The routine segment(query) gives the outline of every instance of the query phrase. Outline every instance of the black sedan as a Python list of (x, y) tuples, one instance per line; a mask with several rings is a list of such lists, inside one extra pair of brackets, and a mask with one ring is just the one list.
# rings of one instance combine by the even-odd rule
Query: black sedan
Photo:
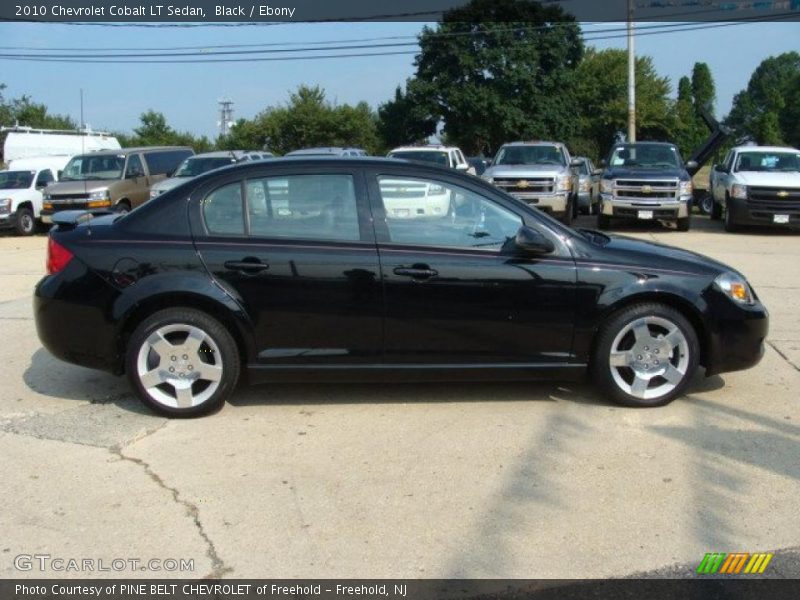
[(39, 339), (55, 356), (73, 363), (127, 375), (141, 399), (154, 410), (172, 416), (194, 416), (220, 407), (245, 371), (251, 382), (298, 380), (492, 380), (579, 379), (589, 373), (603, 394), (627, 406), (662, 406), (683, 392), (699, 364), (710, 374), (749, 368), (760, 360), (768, 327), (768, 313), (742, 274), (720, 263), (687, 251), (588, 230), (573, 230), (478, 179), (437, 167), (378, 159), (300, 158), (244, 163), (200, 176), (122, 216), (73, 211), (59, 214), (48, 240), (48, 273), (36, 286), (34, 308)]

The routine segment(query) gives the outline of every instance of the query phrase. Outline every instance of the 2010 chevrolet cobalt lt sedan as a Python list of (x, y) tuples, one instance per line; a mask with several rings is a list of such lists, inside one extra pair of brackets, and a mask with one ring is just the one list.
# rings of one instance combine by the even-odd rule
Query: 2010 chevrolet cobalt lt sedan
[(567, 227), (477, 178), (434, 166), (382, 159), (300, 158), (241, 164), (200, 176), (124, 215), (94, 215), (84, 211), (60, 212), (48, 240), (47, 275), (36, 285), (34, 309), (39, 338), (54, 355), (69, 362), (127, 375), (140, 398), (154, 410), (172, 416), (196, 416), (222, 406), (244, 371), (252, 382), (299, 380), (491, 380), (578, 379), (589, 373), (604, 395), (628, 406), (662, 406), (683, 392), (699, 364), (710, 374), (749, 368), (760, 360), (768, 327), (768, 313), (742, 274), (722, 264), (685, 250)]

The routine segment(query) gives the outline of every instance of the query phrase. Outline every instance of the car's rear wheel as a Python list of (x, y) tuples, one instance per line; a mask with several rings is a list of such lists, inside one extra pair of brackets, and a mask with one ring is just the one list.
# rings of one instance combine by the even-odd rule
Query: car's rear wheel
[(722, 217), (723, 208), (721, 204), (716, 201), (712, 195), (712, 205), (710, 215), (711, 220), (720, 220)]
[(36, 231), (36, 221), (34, 217), (33, 212), (30, 207), (22, 207), (17, 210), (16, 222), (15, 227), (16, 231), (19, 235), (30, 236)]
[(214, 318), (203, 312), (186, 308), (171, 308), (154, 313), (139, 325), (130, 338), (126, 356), (126, 369), (129, 379), (143, 402), (157, 412), (171, 417), (190, 417), (202, 415), (219, 408), (237, 384), (240, 371), (239, 353), (235, 342), (227, 329)]
[(653, 407), (667, 404), (684, 391), (697, 367), (699, 359), (699, 342), (694, 328), (680, 312), (666, 305), (655, 303), (648, 303), (631, 306), (618, 312), (607, 321), (599, 333), (593, 356), (592, 369), (595, 380), (599, 387), (619, 404), (635, 407)]

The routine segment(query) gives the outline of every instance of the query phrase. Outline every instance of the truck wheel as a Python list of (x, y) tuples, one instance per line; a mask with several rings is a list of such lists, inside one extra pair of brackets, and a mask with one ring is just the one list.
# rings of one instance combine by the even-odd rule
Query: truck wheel
[(732, 233), (739, 232), (740, 228), (733, 218), (732, 212), (730, 209), (730, 201), (725, 209), (724, 218), (724, 228), (726, 232)]
[(684, 391), (696, 370), (699, 360), (699, 341), (694, 328), (682, 314), (673, 308), (659, 303), (645, 303), (624, 308), (609, 318), (599, 331), (592, 357), (592, 376), (601, 390), (619, 404), (634, 407), (653, 407), (667, 404)]
[(126, 200), (120, 200), (114, 207), (114, 211), (120, 214), (125, 214), (131, 211), (131, 207), (130, 203)]
[(562, 223), (570, 227), (572, 222), (573, 216), (573, 206), (570, 201), (567, 206), (565, 211), (561, 219)]
[(722, 217), (722, 206), (712, 197), (712, 205), (710, 215), (711, 220), (720, 220)]
[(690, 230), (691, 220), (691, 216), (684, 218), (679, 218), (677, 221), (677, 230), (682, 232), (686, 232)]
[(599, 230), (607, 230), (611, 228), (611, 217), (602, 214), (598, 214), (597, 221), (597, 226)]
[(17, 215), (15, 227), (16, 231), (19, 235), (28, 236), (32, 235), (36, 229), (36, 222), (32, 210), (28, 207), (22, 207), (17, 210)]
[(708, 193), (701, 198), (698, 204), (698, 206), (702, 214), (709, 215), (712, 213), (713, 207), (714, 202), (712, 194)]

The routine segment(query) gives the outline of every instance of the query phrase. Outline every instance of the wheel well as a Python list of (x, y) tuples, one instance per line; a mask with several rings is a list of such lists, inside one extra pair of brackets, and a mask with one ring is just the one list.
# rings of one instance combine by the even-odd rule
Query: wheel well
[(120, 361), (120, 372), (124, 371), (124, 363), (125, 349), (132, 334), (138, 325), (152, 314), (161, 310), (171, 308), (188, 308), (204, 312), (216, 319), (226, 328), (235, 341), (242, 363), (246, 362), (247, 352), (247, 346), (241, 332), (226, 308), (205, 297), (193, 294), (178, 294), (155, 297), (142, 302), (128, 315), (123, 324), (119, 337), (119, 355), (124, 358)]
[(29, 208), (33, 211), (33, 205), (31, 201), (27, 200), (19, 203), (17, 210), (21, 208)]
[(593, 356), (598, 339), (599, 328), (613, 315), (633, 305), (647, 303), (659, 303), (670, 307), (681, 313), (689, 322), (695, 330), (700, 347), (700, 364), (705, 366), (708, 346), (709, 344), (708, 333), (700, 314), (690, 302), (679, 296), (667, 293), (652, 292), (640, 294), (626, 298), (613, 305), (604, 315), (593, 337), (590, 357)]
[(131, 207), (132, 206), (130, 200), (127, 198), (122, 198), (115, 203), (117, 204), (125, 204), (129, 207)]

